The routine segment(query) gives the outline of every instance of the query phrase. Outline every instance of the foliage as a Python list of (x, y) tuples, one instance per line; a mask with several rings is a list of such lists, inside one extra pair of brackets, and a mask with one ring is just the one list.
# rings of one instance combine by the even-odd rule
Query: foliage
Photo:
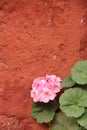
[(79, 124), (86, 129), (87, 129), (87, 110), (82, 116), (77, 119), (78, 124)]
[(73, 81), (74, 81), (78, 84), (84, 84), (82, 85), (87, 84), (87, 61), (80, 61), (78, 62), (74, 65), (74, 66), (71, 71)]
[(83, 130), (82, 127), (79, 126), (76, 120), (77, 119), (75, 119), (71, 117), (66, 116), (63, 112), (60, 112), (56, 114), (53, 120), (50, 124), (51, 127), (50, 130)]
[(87, 60), (83, 61), (80, 61), (78, 62), (72, 67), (70, 76), (66, 77), (62, 82), (62, 86), (65, 88), (67, 88), (63, 94), (62, 93), (59, 99), (60, 107), (61, 111), (62, 111), (69, 117), (74, 117), (77, 122), (83, 129), (87, 129)]
[(85, 111), (86, 106), (87, 108), (87, 91), (84, 90), (80, 88), (71, 88), (67, 90), (60, 96), (59, 102), (60, 104), (60, 109), (64, 112), (65, 112), (67, 116), (72, 117), (80, 117)]
[(47, 104), (43, 103), (34, 103), (32, 107), (32, 114), (33, 118), (34, 118), (38, 121), (36, 122), (43, 123), (47, 123), (51, 121), (55, 115), (55, 111), (57, 110), (57, 105), (53, 102), (52, 101)]
[(75, 83), (72, 79), (71, 75), (67, 77), (62, 81), (62, 87), (67, 87), (67, 88), (71, 87), (75, 85)]

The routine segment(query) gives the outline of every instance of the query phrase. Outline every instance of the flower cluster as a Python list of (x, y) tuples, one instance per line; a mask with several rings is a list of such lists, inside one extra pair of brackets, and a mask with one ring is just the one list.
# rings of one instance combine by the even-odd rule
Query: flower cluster
[[(65, 129), (63, 130), (67, 130), (67, 128), (77, 130), (87, 130), (87, 60), (81, 60), (83, 61), (79, 61), (71, 68), (71, 72), (69, 76), (65, 77), (65, 79), (61, 81), (61, 78), (56, 76), (57, 75), (47, 75), (43, 77), (39, 77), (34, 80), (32, 86), (31, 93), (31, 97), (32, 97), (34, 102), (32, 106), (32, 117), (39, 123), (50, 123), (49, 128), (51, 130), (59, 130), (63, 128)], [(66, 123), (69, 122), (68, 124)]]
[(54, 100), (57, 95), (58, 91), (59, 93), (62, 88), (61, 85), (61, 81), (60, 77), (58, 77), (55, 75), (47, 75), (43, 77), (39, 77), (34, 80), (32, 85), (31, 96), (32, 97), (34, 102), (40, 102), (47, 103), (51, 100)]

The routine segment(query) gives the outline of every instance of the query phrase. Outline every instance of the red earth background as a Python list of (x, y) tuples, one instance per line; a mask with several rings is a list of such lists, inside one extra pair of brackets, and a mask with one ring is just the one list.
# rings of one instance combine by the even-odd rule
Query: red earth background
[(46, 74), (55, 74), (63, 79), (65, 77), (70, 74), (70, 70), (76, 61), (83, 60), (87, 59), (87, 0), (0, 0), (0, 130), (48, 130), (48, 126), (44, 125), (40, 125), (32, 118), (31, 114), (32, 104), (33, 102), (30, 96), (31, 87), (33, 80), (37, 77), (43, 76)]

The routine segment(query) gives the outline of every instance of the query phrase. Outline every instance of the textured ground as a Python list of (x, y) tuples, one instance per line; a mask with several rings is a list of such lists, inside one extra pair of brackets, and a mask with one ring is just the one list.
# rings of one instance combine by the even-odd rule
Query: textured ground
[(87, 0), (0, 0), (0, 130), (46, 130), (49, 128), (43, 125), (39, 125), (32, 119), (31, 114), (32, 99), (30, 97), (30, 92), (31, 86), (33, 79), (39, 76), (42, 76), (46, 74), (55, 74), (61, 77), (62, 79), (69, 74), (71, 68), (76, 61), (83, 59), (87, 59)]

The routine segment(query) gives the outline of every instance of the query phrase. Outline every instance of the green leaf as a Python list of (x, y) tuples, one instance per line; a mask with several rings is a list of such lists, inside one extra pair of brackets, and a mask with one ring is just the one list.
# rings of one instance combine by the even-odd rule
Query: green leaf
[(56, 114), (53, 120), (50, 125), (50, 130), (83, 130), (82, 127), (79, 126), (75, 118), (67, 117), (64, 113), (60, 112), (61, 113)]
[(82, 85), (87, 84), (87, 60), (83, 60), (85, 61), (80, 61), (75, 64), (71, 71), (71, 75), (73, 80), (78, 84), (84, 84)]
[(80, 88), (71, 88), (67, 90), (60, 96), (59, 101), (60, 105), (60, 109), (65, 113), (66, 113), (67, 116), (74, 117), (79, 117), (85, 112), (85, 108), (83, 107), (87, 107), (87, 91), (84, 90)]
[(50, 102), (46, 104), (45, 103), (41, 103), (37, 102), (39, 103), (34, 103), (32, 107), (32, 114), (33, 118), (37, 120), (37, 122), (42, 123), (47, 123), (51, 121), (55, 115), (55, 111), (56, 111), (58, 107), (57, 106), (54, 102)]
[(87, 110), (82, 116), (77, 119), (78, 124), (81, 124), (79, 125), (87, 129)]
[(81, 116), (85, 111), (84, 107), (79, 107), (75, 105), (70, 105), (72, 106), (67, 107), (69, 106), (60, 106), (60, 109), (64, 112), (65, 112), (67, 116), (71, 117), (75, 117), (76, 118)]
[(65, 78), (62, 82), (62, 86), (68, 88), (73, 86), (74, 84), (75, 86), (75, 82), (72, 80), (71, 76), (69, 76)]

